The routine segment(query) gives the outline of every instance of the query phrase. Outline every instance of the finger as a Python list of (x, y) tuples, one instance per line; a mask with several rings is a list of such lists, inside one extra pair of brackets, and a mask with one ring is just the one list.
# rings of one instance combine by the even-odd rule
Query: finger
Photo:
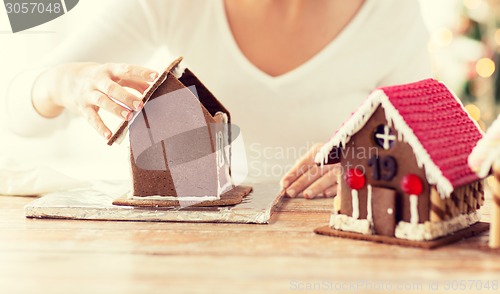
[(297, 196), (300, 192), (304, 191), (310, 184), (314, 182), (318, 179), (323, 175), (322, 171), (324, 170), (317, 166), (311, 166), (308, 171), (304, 173), (296, 180), (286, 189), (288, 195), (293, 198)]
[(313, 162), (313, 157), (310, 155), (313, 153), (312, 150), (309, 150), (306, 155), (302, 156), (293, 166), (288, 172), (281, 180), (281, 186), (284, 188), (288, 188), (288, 186), (294, 182), (311, 168), (311, 167), (316, 164)]
[(131, 93), (127, 91), (121, 86), (117, 83), (111, 80), (104, 80), (100, 82), (96, 85), (97, 89), (102, 93), (106, 95), (110, 98), (119, 102), (123, 104), (130, 109), (139, 110), (142, 106), (142, 100), (136, 96)]
[[(313, 172), (317, 174), (319, 172), (320, 176), (324, 175), (327, 173), (331, 172), (333, 177), (337, 177), (336, 176), (339, 171), (339, 167), (341, 167), (337, 164), (333, 165), (322, 166), (312, 165), (308, 167), (307, 171), (301, 173), (301, 178), (304, 174)], [(295, 181), (290, 184), (288, 188), (285, 189), (291, 188), (298, 179), (295, 180)], [(290, 189), (294, 191), (296, 190), (294, 189)]]
[(142, 80), (122, 80), (120, 81), (116, 81), (118, 84), (124, 87), (127, 87), (136, 90), (141, 93), (144, 93), (150, 86), (150, 84)]
[(106, 95), (98, 91), (93, 91), (92, 93), (92, 97), (90, 98), (90, 102), (94, 105), (107, 111), (121, 118), (126, 120), (130, 120), (132, 116), (133, 115), (131, 111), (119, 105), (113, 101)]
[(334, 185), (329, 187), (325, 189), (323, 193), (325, 197), (333, 197), (337, 195), (338, 193), (338, 191), (339, 185), (337, 184)]
[(312, 165), (307, 163), (303, 163), (303, 165), (294, 167), (288, 171), (288, 173), (281, 179), (280, 183), (282, 188), (286, 189), (290, 187), (290, 185), (294, 182), (301, 176), (309, 170), (312, 166)]
[(290, 186), (290, 184), (297, 180), (303, 174), (308, 171), (311, 166), (316, 165), (314, 159), (315, 155), (319, 149), (323, 145), (319, 144), (316, 144), (303, 157), (298, 160), (290, 170), (282, 179), (280, 183), (283, 188), (286, 188)]
[(126, 64), (108, 64), (107, 66), (110, 71), (113, 80), (117, 81), (120, 80), (125, 80), (136, 79), (145, 81), (152, 82), (158, 77), (158, 73), (155, 71), (141, 66)]
[(311, 199), (312, 199), (323, 194), (324, 196), (324, 191), (328, 188), (332, 186), (337, 184), (337, 178), (334, 171), (330, 171), (325, 174), (305, 189), (304, 193), (304, 198)]
[(106, 139), (109, 139), (111, 136), (111, 132), (107, 126), (106, 126), (97, 112), (94, 108), (90, 107), (86, 107), (82, 109), (82, 113), (84, 117), (89, 123), (100, 135)]

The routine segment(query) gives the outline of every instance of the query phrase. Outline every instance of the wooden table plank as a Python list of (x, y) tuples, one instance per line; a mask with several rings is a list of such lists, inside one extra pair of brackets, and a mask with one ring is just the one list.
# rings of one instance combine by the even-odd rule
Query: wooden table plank
[(492, 290), (478, 292), (476, 288), (453, 292), (444, 290), (445, 282), (478, 280), (482, 283), (500, 280), (500, 256), (472, 249), (476, 244), (487, 242), (487, 234), (446, 247), (430, 251), (320, 236), (313, 233), (313, 229), (328, 222), (332, 199), (310, 200), (301, 199), (285, 200), (268, 225), (194, 223), (121, 222), (24, 219), (23, 206), (34, 199), (21, 197), (0, 197), (0, 293), (134, 293), (207, 292), (209, 288), (221, 293), (248, 292), (269, 292), (280, 293), (316, 286), (327, 292), (356, 293), (388, 293), (387, 289), (373, 288), (376, 284), (396, 287), (411, 284), (422, 287), (420, 292), (427, 292), (430, 282), (437, 281), (439, 288), (431, 293), (498, 293)]

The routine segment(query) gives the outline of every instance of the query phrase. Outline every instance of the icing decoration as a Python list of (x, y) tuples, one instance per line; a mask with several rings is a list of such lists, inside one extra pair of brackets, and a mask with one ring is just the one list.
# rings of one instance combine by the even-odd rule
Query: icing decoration
[(432, 240), (452, 233), (470, 226), (478, 222), (480, 218), (478, 211), (467, 214), (462, 214), (449, 220), (437, 222), (427, 222), (415, 225), (401, 220), (396, 227), (395, 232), (395, 237), (398, 238), (417, 241)]
[(352, 216), (354, 219), (358, 219), (359, 217), (359, 203), (358, 190), (353, 189), (351, 190), (352, 204)]
[(368, 166), (373, 167), (372, 175), (374, 180), (379, 181), (379, 180), (390, 181), (396, 176), (398, 168), (396, 159), (391, 156), (386, 156), (381, 159), (376, 155), (371, 157), (368, 162)]
[(386, 181), (390, 181), (396, 176), (398, 168), (396, 159), (394, 157), (390, 156), (385, 156), (382, 161), (382, 171), (381, 179)]
[(187, 67), (186, 66), (183, 62), (180, 63), (176, 65), (172, 70), (173, 75), (177, 78), (180, 79), (184, 73)]
[(180, 201), (193, 202), (214, 201), (220, 199), (219, 197), (215, 196), (161, 196), (157, 195), (153, 196), (136, 196), (130, 195), (129, 194), (128, 199), (135, 200), (169, 200), (173, 201), (175, 200)]
[(490, 231), (489, 246), (492, 248), (500, 248), (500, 115), (497, 118), (488, 129), (484, 137), (476, 145), (468, 159), (468, 162), (471, 167), (479, 176), (484, 177), (488, 176), (492, 170), (495, 181), (491, 188), (492, 192), (493, 207), (490, 225)]
[(373, 180), (378, 181), (381, 179), (380, 172), (380, 167), (379, 160), (378, 156), (374, 155), (376, 156), (371, 157), (368, 162), (368, 166), (372, 167), (372, 176)]
[(480, 140), (474, 148), (468, 159), (469, 166), (481, 177), (487, 177), (490, 171), (493, 166), (500, 166), (500, 114), (497, 118), (488, 129), (484, 137)]
[(409, 199), (410, 201), (410, 212), (411, 214), (410, 223), (415, 225), (418, 224), (419, 220), (418, 207), (418, 196), (416, 195), (410, 195)]
[[(492, 196), (494, 205), (493, 209), (493, 213), (491, 221), (490, 230), (490, 235), (489, 246), (492, 248), (500, 248), (500, 196), (498, 195), (499, 185), (498, 180), (496, 180), (495, 188)], [(499, 176), (496, 173), (495, 176)]]
[(396, 136), (392, 134), (392, 132), (388, 125), (381, 125), (376, 128), (374, 136), (375, 138), (375, 142), (381, 147), (385, 150), (386, 150), (390, 149), (395, 142), (396, 140)]
[[(340, 212), (341, 206), (341, 201), (342, 197), (340, 195), (336, 195), (334, 199), (334, 211), (335, 213)], [(338, 191), (342, 191), (343, 188), (342, 183), (343, 182), (341, 179), (342, 176), (339, 172), (337, 175)]]
[(359, 203), (358, 190), (364, 187), (365, 183), (365, 177), (362, 171), (358, 169), (353, 168), (348, 170), (345, 177), (346, 177), (346, 181), (350, 188), (351, 188), (352, 206), (352, 216), (355, 220), (359, 218)]
[[(455, 188), (479, 180), (478, 176), (468, 167), (466, 158), (478, 140), (482, 137), (482, 133), (476, 122), (471, 119), (456, 96), (441, 83), (433, 79), (428, 79), (415, 83), (390, 87), (385, 87), (375, 90), (353, 115), (342, 126), (329, 141), (320, 150), (316, 156), (315, 161), (319, 164), (326, 164), (330, 152), (333, 148), (346, 146), (352, 136), (362, 129), (375, 111), (380, 105), (384, 110), (388, 126), (393, 128), (398, 134), (398, 138), (409, 144), (415, 155), (419, 167), (424, 169), (426, 174), (425, 178), (430, 185), (435, 185), (441, 197), (449, 197)], [(443, 133), (448, 137), (443, 141)]]
[[(230, 138), (229, 129), (229, 118), (227, 114), (223, 112), (217, 112), (216, 115), (222, 115), (223, 133), (216, 133), (217, 140), (216, 141), (216, 153), (217, 165), (218, 191), (217, 195), (221, 195), (226, 192), (230, 190), (233, 186), (232, 178), (229, 171), (230, 161), (230, 147), (229, 136)], [(221, 176), (221, 172), (223, 173)]]
[(401, 182), (401, 187), (404, 192), (408, 194), (414, 194), (419, 195), (423, 190), (423, 186), (422, 182), (418, 176), (413, 174), (409, 174), (404, 176)]
[(364, 187), (365, 183), (365, 177), (362, 171), (358, 169), (352, 168), (354, 169), (349, 169), (345, 175), (346, 181), (350, 188), (357, 190), (358, 190)]
[(418, 204), (418, 195), (422, 193), (423, 187), (422, 182), (419, 177), (413, 174), (409, 174), (404, 176), (401, 182), (401, 188), (405, 193), (410, 194), (409, 198), (410, 202), (410, 212), (411, 214), (410, 223), (415, 225), (419, 223)]
[(355, 219), (352, 217), (346, 215), (333, 213), (330, 218), (329, 226), (333, 228), (339, 230), (355, 232), (367, 235), (372, 235), (373, 233), (371, 222), (365, 219)]
[(367, 185), (367, 219), (371, 224), (373, 220), (372, 213), (372, 187), (371, 185)]

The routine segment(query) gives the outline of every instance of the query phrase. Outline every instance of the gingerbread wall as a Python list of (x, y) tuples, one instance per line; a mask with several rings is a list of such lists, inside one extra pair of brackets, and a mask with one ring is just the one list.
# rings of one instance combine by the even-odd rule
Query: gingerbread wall
[[(356, 167), (364, 169), (366, 182), (363, 188), (359, 190), (358, 194), (359, 200), (359, 219), (366, 219), (367, 215), (367, 184), (372, 185), (372, 187), (381, 187), (394, 189), (397, 193), (396, 202), (396, 221), (402, 220), (410, 223), (410, 204), (409, 195), (403, 192), (401, 185), (401, 181), (404, 176), (408, 174), (415, 174), (420, 178), (423, 184), (423, 189), (418, 198), (418, 204), (419, 224), (429, 220), (429, 203), (430, 187), (426, 180), (424, 169), (418, 167), (415, 156), (410, 146), (406, 142), (396, 140), (390, 149), (386, 150), (375, 143), (374, 130), (381, 125), (387, 125), (384, 110), (379, 106), (372, 116), (361, 130), (353, 136), (344, 148), (341, 155), (341, 166), (344, 173), (350, 168)], [(368, 162), (373, 155), (378, 155), (379, 160), (391, 155), (397, 162), (397, 169), (393, 178), (389, 181), (374, 179), (374, 171), (373, 167), (369, 166)], [(341, 204), (340, 213), (352, 216), (352, 203), (351, 190), (347, 184), (345, 177), (341, 176)], [(377, 195), (372, 194), (373, 201), (382, 201), (385, 199), (377, 199)], [(391, 128), (394, 135), (398, 136), (397, 130)]]
[[(218, 110), (226, 110), (205, 87), (201, 85), (194, 75), (186, 69), (186, 76), (185, 81), (193, 84), (184, 85), (170, 73), (167, 78), (158, 88), (151, 97), (149, 101), (130, 129), (131, 155), (131, 167), (133, 175), (133, 196), (194, 196), (217, 195), (218, 174), (217, 170), (215, 138), (215, 130), (222, 126), (216, 126), (217, 122), (222, 123), (222, 118), (216, 115), (217, 121), (201, 102), (206, 102), (211, 111), (216, 114)], [(148, 142), (152, 141), (147, 107), (158, 97), (164, 97), (163, 100), (172, 100), (179, 95), (186, 99), (186, 103), (174, 104), (178, 108), (174, 109), (170, 107), (169, 111), (176, 111), (180, 113), (180, 120), (174, 121), (178, 124), (186, 124), (194, 119), (193, 113), (198, 113), (198, 105), (207, 127), (197, 127), (171, 137), (167, 137), (140, 153), (135, 154), (134, 143), (141, 141)], [(171, 116), (165, 114), (168, 107), (160, 108), (165, 126), (154, 126), (158, 128), (169, 128), (174, 122)], [(189, 167), (189, 162), (204, 159), (209, 163), (196, 169)], [(149, 164), (147, 169), (142, 167), (136, 162), (139, 158), (147, 163), (158, 163), (153, 166)], [(190, 89), (185, 87), (195, 85), (201, 96), (195, 97)], [(143, 124), (137, 123), (143, 118), (146, 129), (140, 128)], [(165, 98), (164, 94), (174, 93), (171, 97)], [(177, 165), (175, 178), (172, 170)], [(183, 89), (187, 92), (174, 94)], [(214, 160), (208, 157), (214, 153)], [(183, 192), (179, 192), (179, 187), (183, 187)]]

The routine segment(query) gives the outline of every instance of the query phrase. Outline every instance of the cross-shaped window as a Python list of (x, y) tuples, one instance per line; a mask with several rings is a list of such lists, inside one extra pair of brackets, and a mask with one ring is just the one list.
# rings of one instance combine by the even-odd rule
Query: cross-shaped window
[(386, 125), (380, 125), (375, 129), (374, 138), (376, 143), (385, 150), (387, 150), (391, 148), (395, 142), (396, 141), (396, 137), (393, 133), (391, 128), (390, 128)]

